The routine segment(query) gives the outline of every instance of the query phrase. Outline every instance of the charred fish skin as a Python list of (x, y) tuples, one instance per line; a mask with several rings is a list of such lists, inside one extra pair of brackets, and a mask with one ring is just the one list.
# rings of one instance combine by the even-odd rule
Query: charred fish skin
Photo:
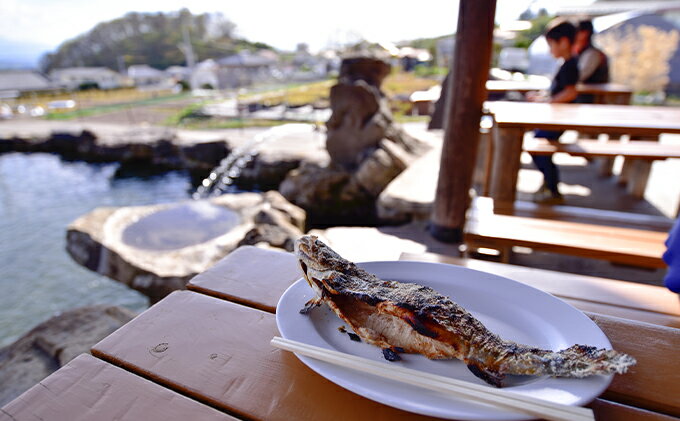
[(384, 349), (399, 350), (408, 353), (420, 353), (431, 359), (459, 359), (465, 362), (471, 372), (488, 383), (500, 387), (505, 374), (526, 375), (546, 375), (558, 377), (584, 377), (597, 374), (625, 373), (630, 366), (635, 364), (635, 358), (619, 352), (583, 345), (576, 345), (561, 351), (544, 350), (502, 339), (488, 329), (461, 306), (431, 288), (417, 284), (382, 280), (343, 258), (314, 236), (303, 236), (296, 241), (295, 249), (304, 277), (319, 299), (344, 321), (365, 341)]

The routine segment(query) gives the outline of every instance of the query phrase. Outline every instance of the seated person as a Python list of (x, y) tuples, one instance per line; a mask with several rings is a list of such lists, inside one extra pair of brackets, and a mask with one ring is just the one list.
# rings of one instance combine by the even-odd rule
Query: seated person
[[(545, 35), (551, 52), (555, 58), (562, 59), (563, 63), (554, 77), (550, 89), (550, 96), (546, 101), (552, 103), (570, 103), (575, 101), (577, 97), (576, 85), (579, 78), (579, 74), (576, 57), (572, 54), (572, 50), (576, 32), (575, 26), (567, 21), (561, 20), (555, 20), (548, 25)], [(541, 203), (556, 204), (564, 202), (558, 188), (559, 178), (559, 170), (552, 160), (552, 155), (531, 155), (537, 168), (543, 173), (544, 179), (543, 186), (534, 194), (534, 201)], [(533, 135), (538, 138), (544, 138), (551, 141), (557, 141), (564, 131), (537, 130)]]
[[(588, 84), (610, 83), (609, 69), (607, 56), (599, 49), (592, 44), (593, 26), (590, 20), (584, 21), (580, 21), (578, 26), (573, 50), (573, 54), (577, 56), (579, 73), (579, 82)], [(583, 94), (578, 96), (577, 102), (584, 103), (591, 103), (595, 100), (593, 95), (585, 95)]]

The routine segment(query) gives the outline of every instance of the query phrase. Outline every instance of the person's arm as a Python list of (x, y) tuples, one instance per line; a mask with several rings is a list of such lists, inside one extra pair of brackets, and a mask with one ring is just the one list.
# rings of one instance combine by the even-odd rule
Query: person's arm
[(572, 102), (577, 98), (578, 94), (575, 83), (574, 85), (569, 85), (565, 87), (562, 91), (550, 98), (549, 103), (568, 103)]
[(600, 64), (601, 60), (601, 57), (597, 50), (593, 48), (589, 48), (581, 54), (578, 59), (579, 81), (583, 81), (590, 77), (593, 74)]
[(572, 102), (577, 98), (578, 94), (576, 87), (579, 79), (579, 72), (576, 60), (572, 58), (565, 61), (564, 66), (558, 73), (561, 82), (564, 86), (564, 88), (556, 94), (551, 97), (549, 103), (568, 103)]

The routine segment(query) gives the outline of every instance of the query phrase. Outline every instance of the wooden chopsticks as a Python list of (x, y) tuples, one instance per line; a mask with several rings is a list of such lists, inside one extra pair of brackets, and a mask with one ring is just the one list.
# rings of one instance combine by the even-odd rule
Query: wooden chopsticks
[(389, 379), (444, 393), (471, 401), (549, 420), (569, 421), (594, 420), (593, 411), (587, 408), (563, 405), (504, 390), (498, 389), (406, 368), (397, 365), (373, 361), (368, 359), (279, 337), (274, 337), (271, 341), (272, 346), (340, 366), (368, 373)]

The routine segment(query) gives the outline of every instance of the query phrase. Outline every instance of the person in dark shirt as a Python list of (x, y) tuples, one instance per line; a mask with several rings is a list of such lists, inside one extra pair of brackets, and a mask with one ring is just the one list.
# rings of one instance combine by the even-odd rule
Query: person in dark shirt
[[(579, 72), (579, 82), (587, 84), (594, 84), (609, 83), (610, 81), (608, 58), (602, 51), (594, 46), (592, 42), (593, 30), (593, 23), (589, 20), (579, 21), (573, 49), (573, 54), (577, 56)], [(594, 102), (594, 96), (581, 94), (577, 97), (577, 102), (582, 103), (590, 103)]]
[[(576, 27), (567, 21), (555, 20), (548, 25), (545, 35), (550, 48), (550, 52), (555, 58), (562, 59), (563, 63), (554, 77), (550, 89), (549, 103), (567, 103), (574, 102), (577, 97), (576, 85), (579, 79), (579, 72), (576, 57), (571, 54), (576, 33)], [(536, 166), (542, 173), (544, 177), (544, 184), (534, 195), (534, 201), (541, 203), (556, 204), (563, 202), (563, 198), (558, 189), (559, 179), (559, 170), (552, 160), (552, 155), (531, 155)], [(535, 130), (534, 136), (538, 138), (544, 138), (550, 141), (557, 141), (564, 131)]]

